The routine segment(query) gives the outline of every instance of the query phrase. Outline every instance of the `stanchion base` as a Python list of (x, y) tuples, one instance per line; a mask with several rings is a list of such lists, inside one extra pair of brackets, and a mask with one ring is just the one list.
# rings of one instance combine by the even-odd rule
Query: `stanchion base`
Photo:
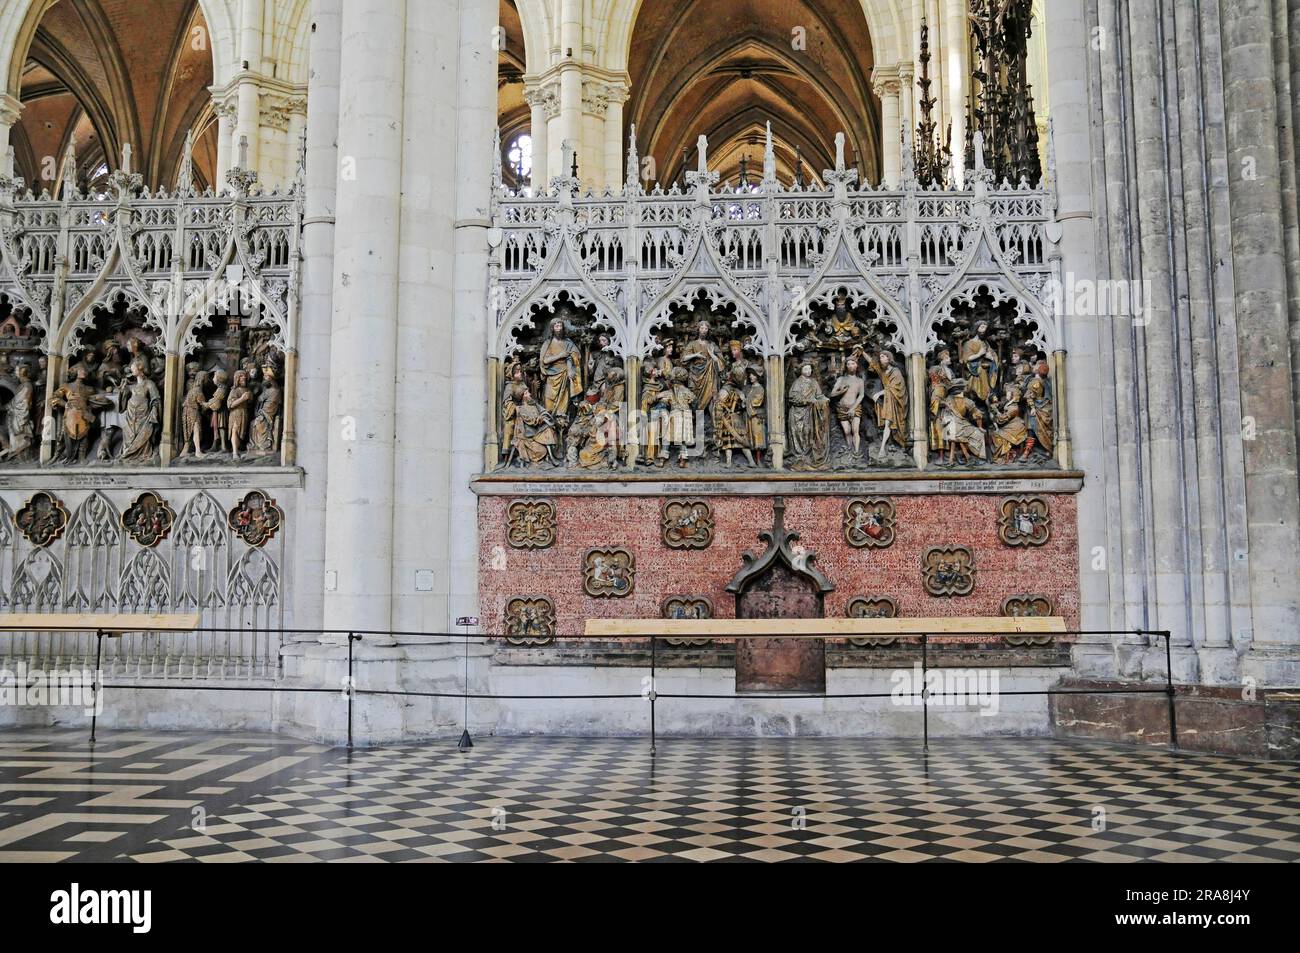
[(474, 747), (470, 734), (466, 728), (463, 732), (457, 744), (458, 750), (465, 750)]

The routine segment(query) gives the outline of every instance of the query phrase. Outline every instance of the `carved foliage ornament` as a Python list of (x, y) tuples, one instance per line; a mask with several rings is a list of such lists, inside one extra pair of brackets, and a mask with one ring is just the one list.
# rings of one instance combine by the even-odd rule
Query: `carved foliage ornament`
[(1006, 498), (1001, 504), (998, 525), (998, 536), (1007, 546), (1041, 546), (1050, 539), (1051, 519), (1049, 507), (1046, 501), (1037, 497)]
[(554, 640), (557, 626), (555, 609), (551, 600), (544, 596), (517, 596), (508, 599), (505, 610), (504, 627), (507, 642), (516, 645), (544, 645)]
[[(1055, 607), (1051, 599), (1042, 595), (1018, 594), (1006, 598), (1002, 603), (1001, 614), (1006, 617), (1048, 617), (1053, 615)], [(1006, 637), (1007, 644), (1014, 646), (1039, 645), (1050, 644), (1054, 637), (1050, 635), (1011, 635)]]
[(932, 547), (925, 552), (922, 561), (922, 572), (925, 591), (934, 597), (966, 596), (973, 592), (975, 581), (975, 565), (972, 551), (967, 547)]
[(134, 541), (147, 548), (153, 547), (166, 538), (172, 527), (175, 520), (175, 513), (166, 501), (153, 492), (145, 492), (138, 495), (121, 516), (122, 525)]
[[(711, 600), (703, 596), (683, 596), (666, 597), (661, 606), (661, 614), (663, 619), (677, 619), (700, 620), (713, 618), (713, 606)], [(696, 638), (668, 637), (663, 640), (670, 646), (701, 646), (711, 643), (710, 638)]]
[[(897, 604), (892, 598), (880, 596), (870, 596), (866, 597), (856, 597), (847, 602), (846, 613), (847, 618), (896, 618), (898, 614)], [(848, 642), (856, 647), (885, 646), (895, 644), (897, 638), (863, 636), (865, 637), (849, 637)]]
[(845, 538), (849, 545), (859, 548), (870, 547), (889, 547), (895, 539), (894, 521), (895, 509), (891, 501), (883, 499), (852, 499), (845, 505), (843, 526)]
[(710, 504), (702, 500), (669, 500), (664, 503), (662, 514), (662, 537), (664, 544), (673, 549), (705, 549), (712, 543), (714, 532), (714, 522)]
[(553, 503), (545, 500), (517, 500), (510, 503), (507, 509), (507, 541), (511, 547), (525, 549), (541, 549), (550, 547), (556, 541), (556, 511)]
[(261, 547), (271, 540), (283, 524), (284, 514), (273, 499), (260, 491), (250, 491), (230, 512), (228, 518), (230, 528), (250, 546)]
[(15, 523), (22, 534), (36, 547), (46, 547), (61, 536), (69, 521), (69, 514), (63, 503), (57, 497), (42, 491), (34, 494), (15, 515)]
[(607, 549), (590, 549), (583, 556), (583, 588), (588, 595), (594, 597), (625, 597), (633, 594), (635, 581), (635, 559), (632, 553), (623, 548)]

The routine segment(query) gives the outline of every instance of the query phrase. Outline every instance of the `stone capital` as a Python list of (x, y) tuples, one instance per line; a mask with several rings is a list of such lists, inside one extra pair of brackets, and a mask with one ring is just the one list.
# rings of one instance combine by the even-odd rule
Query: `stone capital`
[(547, 119), (552, 119), (559, 115), (559, 91), (556, 83), (532, 79), (526, 79), (523, 97), (525, 101), (530, 107), (535, 108), (539, 106), (543, 108)]
[(896, 97), (900, 94), (901, 84), (900, 71), (898, 65), (887, 67), (877, 65), (873, 70), (871, 76), (872, 87), (877, 96), (883, 99), (887, 97)]
[(16, 98), (6, 93), (0, 93), (0, 126), (11, 127), (17, 123), (24, 107), (22, 102)]

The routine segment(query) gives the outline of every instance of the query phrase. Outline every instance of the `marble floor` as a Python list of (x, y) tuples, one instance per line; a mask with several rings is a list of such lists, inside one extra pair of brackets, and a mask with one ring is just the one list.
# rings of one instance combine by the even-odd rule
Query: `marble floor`
[(1300, 861), (1300, 766), (1047, 739), (935, 741), (927, 756), (916, 742), (854, 739), (661, 739), (656, 758), (644, 739), (479, 738), (473, 750), (458, 752), (453, 741), (349, 751), (267, 734), (104, 731), (92, 752), (84, 731), (0, 729), (0, 862), (480, 861), (850, 861)]

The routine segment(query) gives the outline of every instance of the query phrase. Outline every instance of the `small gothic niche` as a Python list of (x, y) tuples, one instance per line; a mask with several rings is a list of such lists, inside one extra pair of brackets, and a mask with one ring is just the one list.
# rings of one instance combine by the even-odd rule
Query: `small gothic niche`
[(500, 407), (501, 460), (504, 467), (558, 468), (611, 468), (617, 465), (619, 444), (618, 410), (624, 399), (625, 379), (622, 360), (612, 351), (610, 332), (600, 324), (593, 306), (580, 307), (567, 293), (561, 293), (550, 306), (534, 305), (531, 322), (517, 333), (518, 346), (504, 368), (504, 383)]
[(935, 466), (1033, 468), (1054, 467), (1054, 385), (1050, 357), (1034, 343), (1036, 324), (1018, 320), (1021, 306), (1017, 301), (983, 287), (953, 301), (949, 317), (936, 325), (939, 342), (927, 358), (928, 448)]
[(259, 323), (263, 306), (235, 289), (192, 333), (184, 365), (183, 386), (176, 399), (176, 463), (183, 465), (206, 463), (228, 464), (232, 462), (277, 463), (280, 456), (284, 419), (284, 358), (275, 342), (276, 328)]
[(0, 461), (20, 465), (31, 465), (38, 458), (40, 425), (42, 419), (48, 360), (41, 351), (41, 333), (31, 326), (31, 310), (14, 304), (8, 295), (0, 294)]
[(49, 406), (51, 425), (46, 432), (52, 442), (50, 460), (55, 465), (93, 464), (149, 465), (157, 462), (162, 430), (165, 359), (158, 346), (158, 332), (147, 324), (147, 309), (118, 292), (107, 304), (93, 308), (89, 326), (82, 330), (76, 348), (69, 354), (62, 380), (56, 386)]

